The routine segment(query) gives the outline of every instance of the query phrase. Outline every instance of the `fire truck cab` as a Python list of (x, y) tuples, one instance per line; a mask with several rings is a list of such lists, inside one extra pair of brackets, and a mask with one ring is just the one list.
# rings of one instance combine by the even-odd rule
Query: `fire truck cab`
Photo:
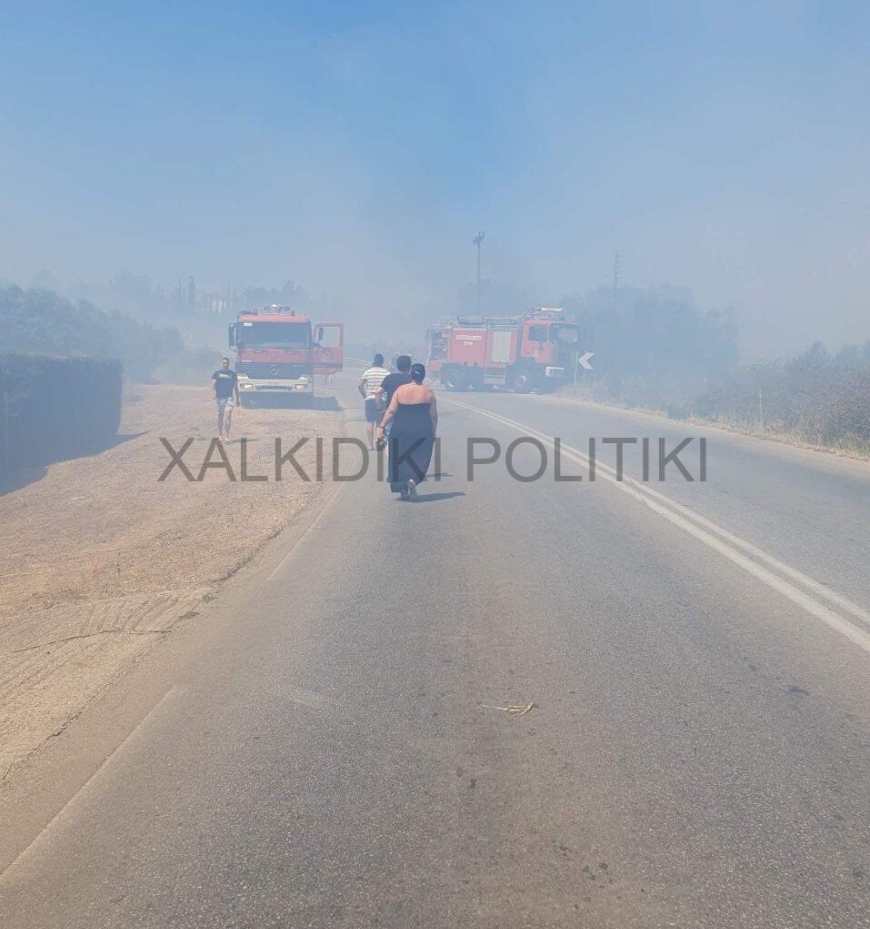
[(260, 398), (292, 395), (313, 398), (316, 377), (328, 377), (343, 368), (343, 324), (334, 322), (313, 323), (309, 317), (298, 314), (289, 307), (275, 305), (259, 310), (243, 311), (229, 327), (229, 346), (235, 349), (240, 400), (243, 406), (253, 406)]

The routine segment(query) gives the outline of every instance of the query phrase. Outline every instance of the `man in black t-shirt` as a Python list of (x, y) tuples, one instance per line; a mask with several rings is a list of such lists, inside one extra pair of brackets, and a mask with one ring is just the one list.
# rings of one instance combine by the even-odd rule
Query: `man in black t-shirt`
[(397, 388), (404, 384), (410, 383), (411, 379), (410, 373), (411, 359), (409, 355), (401, 355), (397, 357), (395, 365), (397, 370), (386, 377), (382, 382), (381, 387), (384, 404), (388, 407), (391, 401), (392, 395)]
[[(401, 355), (396, 358), (395, 366), (397, 370), (386, 377), (381, 384), (381, 390), (384, 403), (384, 409), (388, 408), (393, 394), (398, 387), (411, 382), (410, 370), (411, 364), (411, 357), (407, 355)], [(387, 438), (389, 434), (387, 430)]]
[(238, 375), (230, 367), (229, 358), (223, 357), (222, 367), (214, 372), (212, 376), (218, 413), (218, 434), (221, 439), (230, 437), (231, 422), (234, 405), (239, 405)]

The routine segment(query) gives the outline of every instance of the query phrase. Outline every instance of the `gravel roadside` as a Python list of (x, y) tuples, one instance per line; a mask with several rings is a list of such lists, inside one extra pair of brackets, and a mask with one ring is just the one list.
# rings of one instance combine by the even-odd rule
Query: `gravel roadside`
[[(234, 480), (225, 466), (205, 468), (202, 480), (189, 481), (177, 465), (160, 481), (172, 458), (161, 437), (177, 450), (192, 439), (181, 460), (197, 478), (205, 460), (221, 466), (220, 448), (213, 446), (214, 408), (208, 388), (133, 385), (126, 396), (118, 443), (96, 455), (53, 464), (33, 482), (0, 496), (0, 782), (10, 777), (18, 764), (61, 730), (132, 662), (182, 622), (195, 622), (201, 607), (221, 583), (241, 568), (263, 545), (285, 528), (325, 485), (315, 479), (315, 439), (343, 435), (344, 417), (341, 410), (263, 409), (236, 411), (233, 440), (223, 446)], [(305, 482), (288, 463), (275, 481), (275, 438), (281, 438), (284, 453), (306, 436), (309, 440), (294, 457), (312, 480)], [(267, 481), (240, 480), (244, 453), (248, 476), (267, 475)]]

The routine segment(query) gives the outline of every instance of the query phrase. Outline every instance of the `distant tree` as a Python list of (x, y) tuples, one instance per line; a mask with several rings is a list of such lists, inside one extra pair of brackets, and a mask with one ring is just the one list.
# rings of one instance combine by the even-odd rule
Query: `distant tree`
[(24, 290), (14, 285), (0, 288), (0, 317), (4, 322), (4, 351), (31, 354), (108, 357), (120, 359), (127, 375), (136, 380), (149, 379), (157, 366), (185, 351), (184, 342), (175, 328), (157, 328), (115, 311), (107, 314), (87, 301), (73, 302), (51, 291), (38, 289)]
[(636, 403), (678, 405), (685, 403), (714, 380), (733, 370), (737, 362), (737, 331), (733, 316), (729, 311), (701, 311), (686, 290), (668, 287), (650, 289), (601, 287), (584, 295), (564, 297), (560, 304), (572, 314), (580, 328), (582, 350), (595, 352), (595, 379), (609, 395)]
[(845, 347), (832, 356), (821, 342), (816, 342), (801, 354), (788, 360), (741, 367), (733, 375), (710, 389), (699, 399), (698, 408), (701, 414), (754, 428), (763, 421), (765, 430), (792, 434), (813, 443), (836, 447), (870, 447), (870, 345)]
[(249, 286), (242, 291), (241, 300), (243, 309), (251, 309), (274, 305), (290, 306), (294, 308), (305, 309), (310, 303), (309, 296), (303, 287), (288, 279), (280, 288), (269, 288), (262, 286)]
[(46, 269), (42, 269), (34, 275), (31, 285), (34, 289), (49, 290), (60, 290), (60, 283), (56, 276), (50, 271)]

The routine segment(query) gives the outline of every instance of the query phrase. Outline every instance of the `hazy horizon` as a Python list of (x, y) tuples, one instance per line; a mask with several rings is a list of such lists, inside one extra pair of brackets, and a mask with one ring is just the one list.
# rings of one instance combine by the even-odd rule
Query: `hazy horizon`
[(745, 357), (782, 355), (822, 338), (832, 347), (870, 339), (870, 237), (868, 233), (870, 128), (860, 115), (870, 72), (870, 11), (859, 4), (709, 5), (691, 12), (675, 5), (574, 9), (570, 3), (531, 8), (483, 2), (395, 10), (385, 4), (262, 4), (255, 10), (158, 3), (120, 14), (107, 5), (48, 4), (39, 14), (14, 3), (0, 14), (0, 77), (17, 92), (0, 102), (0, 166), (5, 217), (0, 238), (0, 277), (25, 285), (44, 268), (64, 283), (106, 280), (125, 268), (168, 286), (189, 273), (204, 287), (282, 284), (287, 278), (346, 307), (361, 327), (382, 335), (396, 322), (411, 329), (453, 309), (457, 292), (474, 278), (473, 233), (485, 229), (484, 276), (546, 304), (610, 281), (617, 251), (624, 285), (686, 287), (702, 307), (735, 309)]

